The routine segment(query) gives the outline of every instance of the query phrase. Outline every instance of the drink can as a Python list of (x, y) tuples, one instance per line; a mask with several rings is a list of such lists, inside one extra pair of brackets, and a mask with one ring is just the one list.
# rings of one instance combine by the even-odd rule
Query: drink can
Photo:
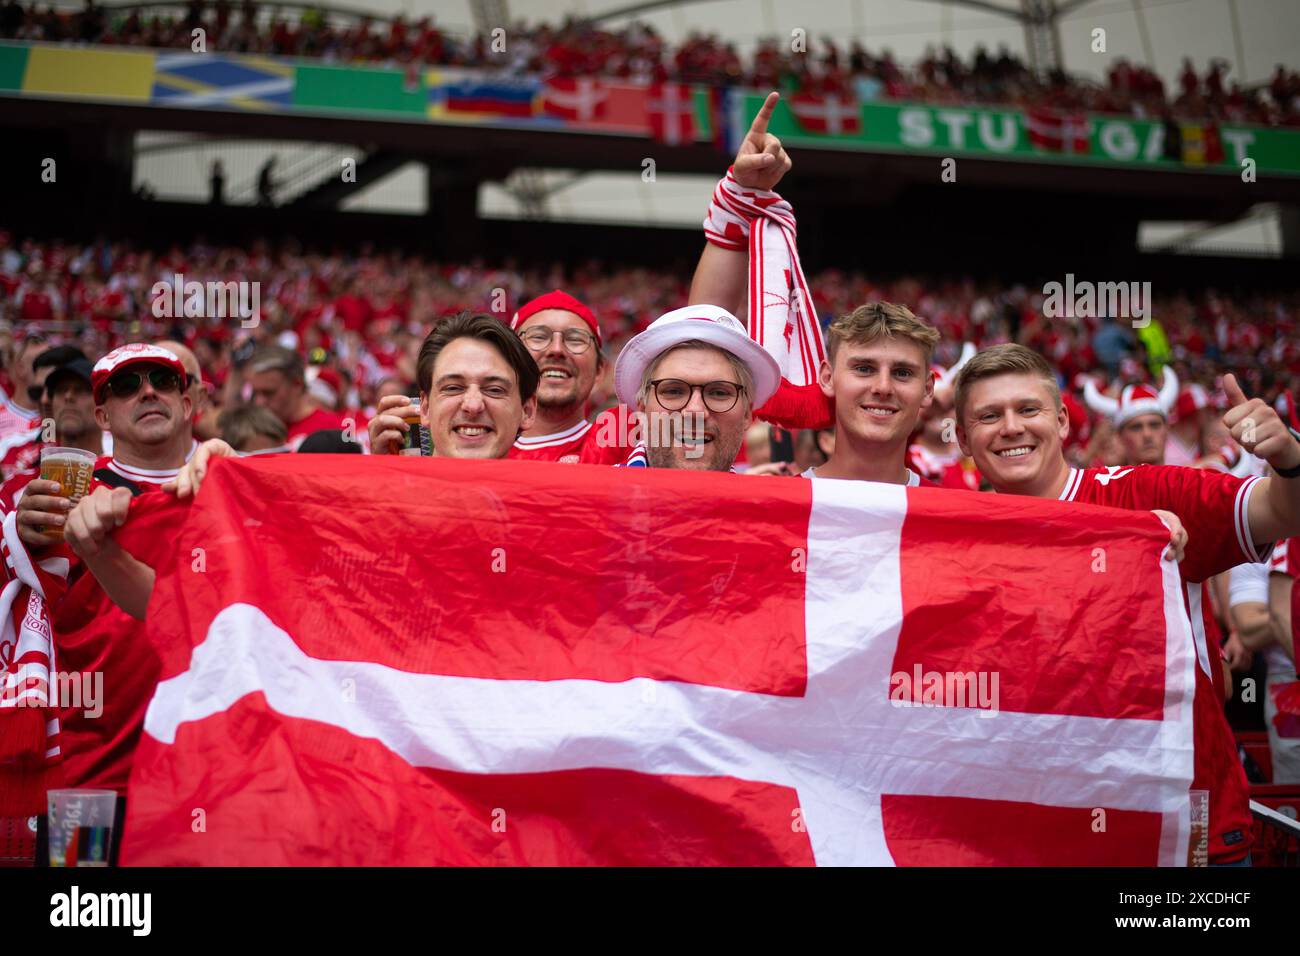
[[(94, 453), (76, 448), (51, 446), (41, 448), (40, 479), (59, 482), (60, 488), (58, 496), (70, 499), (74, 504), (89, 492), (96, 457)], [(47, 538), (57, 540), (64, 539), (63, 527), (48, 527), (41, 530)]]
[(417, 400), (408, 406), (399, 412), (400, 416), (408, 426), (403, 445), (399, 453), (403, 455), (409, 455), (432, 456), (431, 438), (428, 429), (421, 422), (420, 406)]

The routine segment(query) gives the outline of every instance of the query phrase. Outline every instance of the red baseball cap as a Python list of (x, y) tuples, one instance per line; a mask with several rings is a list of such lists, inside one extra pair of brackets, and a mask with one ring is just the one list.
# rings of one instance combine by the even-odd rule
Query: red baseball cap
[(147, 343), (133, 343), (115, 349), (100, 359), (93, 368), (91, 380), (93, 396), (96, 404), (102, 404), (104, 387), (112, 376), (123, 369), (132, 365), (145, 363), (159, 365), (173, 370), (180, 376), (183, 389), (188, 382), (187, 373), (179, 357), (169, 350)]
[(538, 312), (549, 309), (558, 309), (568, 311), (578, 316), (590, 327), (597, 340), (598, 348), (604, 344), (602, 334), (594, 313), (588, 306), (569, 294), (557, 289), (537, 297), (524, 304), (514, 315), (510, 322), (510, 328), (517, 330), (523, 322)]

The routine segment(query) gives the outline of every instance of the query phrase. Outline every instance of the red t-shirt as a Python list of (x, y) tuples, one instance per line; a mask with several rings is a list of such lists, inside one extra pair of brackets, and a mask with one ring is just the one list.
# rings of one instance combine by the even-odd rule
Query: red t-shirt
[(289, 426), (287, 430), (287, 443), (292, 450), (296, 451), (298, 447), (307, 436), (318, 430), (341, 429), (345, 428), (343, 417), (336, 413), (322, 408), (316, 408), (307, 416)]
[[(53, 550), (71, 562), (66, 591), (49, 600), (58, 671), (88, 675), (103, 711), (96, 715), (83, 696), (81, 707), (60, 709), (61, 743), (65, 781), (67, 787), (111, 789), (125, 795), (134, 753), (142, 731), (145, 712), (153, 694), (160, 671), (160, 659), (146, 635), (145, 625), (115, 606), (95, 579), (64, 544)], [(164, 525), (176, 519), (170, 508), (162, 515), (156, 535), (143, 526), (151, 520), (149, 503), (141, 510), (142, 500), (155, 498), (158, 486), (176, 475), (177, 470), (144, 471), (124, 466), (110, 458), (99, 458), (90, 489), (107, 485), (131, 487), (138, 494), (131, 507), (131, 520), (137, 525), (133, 555), (156, 569), (169, 557), (175, 537)]]
[(621, 463), (626, 459), (629, 449), (625, 443), (626, 436), (618, 431), (618, 409), (608, 409), (597, 416), (594, 423), (585, 420), (570, 428), (550, 435), (519, 437), (507, 455), (509, 459), (611, 465)]
[(1243, 478), (1187, 467), (1142, 465), (1071, 470), (1061, 499), (1132, 510), (1165, 510), (1179, 516), (1187, 533), (1187, 543), (1180, 571), (1184, 584), (1184, 600), (1195, 640), (1198, 663), (1193, 707), (1195, 744), (1193, 788), (1210, 791), (1210, 862), (1221, 863), (1238, 861), (1248, 853), (1252, 840), (1246, 780), (1222, 706), (1222, 691), (1216, 692), (1215, 669), (1220, 669), (1217, 644), (1212, 647), (1206, 634), (1201, 584), (1211, 577), (1241, 563), (1261, 561), (1246, 523), (1248, 499), (1259, 478)]

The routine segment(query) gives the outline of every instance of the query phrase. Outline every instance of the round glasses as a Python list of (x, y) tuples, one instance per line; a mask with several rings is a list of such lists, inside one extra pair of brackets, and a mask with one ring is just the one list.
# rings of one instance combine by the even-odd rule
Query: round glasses
[(736, 404), (745, 387), (735, 383), (724, 381), (715, 381), (702, 384), (692, 384), (676, 379), (660, 379), (649, 382), (653, 388), (656, 399), (663, 408), (670, 411), (679, 411), (689, 404), (695, 390), (699, 390), (705, 406), (712, 412), (721, 413), (731, 410)]
[(582, 354), (589, 349), (595, 338), (590, 332), (574, 328), (563, 330), (554, 330), (545, 326), (533, 326), (519, 333), (523, 342), (531, 351), (540, 352), (549, 347), (555, 335), (560, 334), (565, 349), (571, 354)]

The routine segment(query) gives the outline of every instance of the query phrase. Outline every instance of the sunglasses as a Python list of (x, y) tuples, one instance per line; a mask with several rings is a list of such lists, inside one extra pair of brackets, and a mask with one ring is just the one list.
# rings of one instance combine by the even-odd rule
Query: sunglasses
[(130, 398), (140, 391), (146, 378), (155, 392), (164, 393), (182, 391), (182, 379), (177, 373), (169, 369), (154, 366), (146, 372), (128, 371), (118, 373), (107, 381), (105, 389), (115, 397), (121, 399)]

